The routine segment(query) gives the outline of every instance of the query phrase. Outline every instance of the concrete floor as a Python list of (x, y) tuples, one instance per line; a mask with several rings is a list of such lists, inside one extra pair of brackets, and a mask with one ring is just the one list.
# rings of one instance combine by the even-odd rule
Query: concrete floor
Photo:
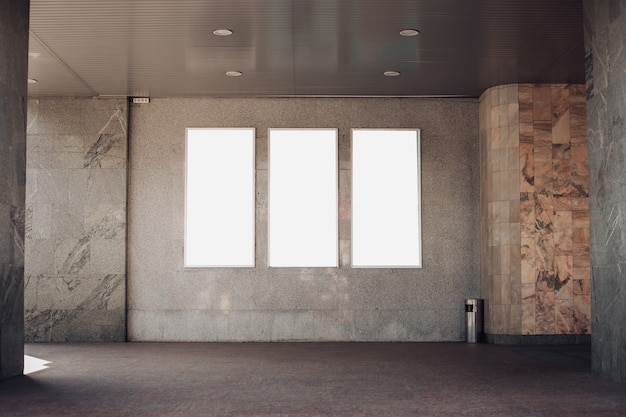
[(532, 347), (512, 347), (455, 343), (250, 343), (235, 344), (215, 343), (102, 343), (98, 344), (30, 344), (25, 346), (26, 354), (49, 362), (46, 368), (28, 375), (0, 382), (0, 416), (379, 416), (626, 416), (626, 386), (603, 379), (590, 373), (590, 346)]

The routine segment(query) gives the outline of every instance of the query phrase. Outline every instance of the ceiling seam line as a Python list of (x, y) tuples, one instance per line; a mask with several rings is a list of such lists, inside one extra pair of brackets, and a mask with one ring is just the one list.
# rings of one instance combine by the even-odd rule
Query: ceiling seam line
[(551, 66), (552, 67), (562, 59), (571, 53), (577, 46), (581, 44), (581, 42), (585, 42), (582, 40), (580, 40), (573, 45), (564, 53), (555, 59), (542, 70), (538, 73), (536, 78), (538, 78), (550, 70)]
[(90, 90), (95, 97), (99, 95), (96, 90), (95, 90), (84, 80), (66, 63), (32, 30), (29, 30), (30, 35), (56, 60), (68, 71), (81, 83), (89, 90)]

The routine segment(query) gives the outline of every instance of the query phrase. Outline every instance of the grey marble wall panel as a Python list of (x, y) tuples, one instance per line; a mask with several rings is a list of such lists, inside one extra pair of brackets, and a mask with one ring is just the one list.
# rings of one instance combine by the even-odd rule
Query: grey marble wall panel
[(590, 191), (591, 253), (592, 277), (592, 316), (593, 320), (592, 349), (592, 367), (595, 372), (620, 382), (626, 382), (626, 327), (623, 319), (626, 315), (626, 280), (623, 272), (626, 265), (626, 157), (626, 75), (623, 70), (626, 66), (626, 3), (622, 1), (584, 1), (588, 136)]
[(28, 108), (28, 146), (26, 234), (26, 340), (51, 342), (64, 341), (125, 341), (126, 252), (127, 121), (128, 107), (126, 99), (53, 98), (29, 99)]
[[(137, 341), (165, 341), (169, 340), (220, 341), (337, 340), (458, 341), (464, 338), (464, 298), (480, 296), (480, 238), (479, 203), (478, 106), (477, 100), (439, 99), (153, 99), (149, 105), (132, 105), (130, 123), (129, 232), (128, 245), (128, 307), (129, 339)], [(252, 268), (185, 269), (183, 265), (185, 134), (186, 127), (256, 127), (256, 266)], [(354, 269), (350, 268), (351, 183), (350, 128), (422, 128), (422, 212), (424, 266), (420, 269)], [(269, 127), (339, 128), (339, 268), (268, 268), (267, 263), (267, 180), (268, 176), (267, 131)]]
[(0, 0), (0, 247), (0, 379), (19, 375), (23, 372), (24, 298), (24, 263), (26, 162), (25, 99), (27, 92), (27, 59), (29, 1), (21, 1)]

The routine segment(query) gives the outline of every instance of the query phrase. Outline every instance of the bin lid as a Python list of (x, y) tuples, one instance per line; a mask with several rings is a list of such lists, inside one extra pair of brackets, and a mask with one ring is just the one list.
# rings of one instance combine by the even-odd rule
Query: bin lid
[(469, 298), (465, 300), (465, 305), (478, 305), (480, 300), (481, 299), (473, 298)]

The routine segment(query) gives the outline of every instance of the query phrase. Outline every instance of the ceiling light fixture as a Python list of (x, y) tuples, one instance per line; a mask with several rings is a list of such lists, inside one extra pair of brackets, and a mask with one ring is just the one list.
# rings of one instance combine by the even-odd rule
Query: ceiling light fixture
[(38, 80), (37, 79), (29, 78), (28, 80), (28, 84), (34, 84), (38, 82)]
[(233, 34), (232, 30), (226, 29), (217, 29), (213, 31), (213, 34), (219, 36), (229, 36)]
[(401, 36), (407, 37), (411, 37), (416, 36), (419, 34), (419, 31), (414, 29), (404, 29), (399, 32)]
[(232, 77), (237, 77), (242, 75), (242, 72), (238, 71), (228, 71), (224, 74), (227, 76)]
[(400, 72), (396, 71), (385, 71), (384, 74), (384, 76), (391, 77), (395, 77), (400, 75)]

